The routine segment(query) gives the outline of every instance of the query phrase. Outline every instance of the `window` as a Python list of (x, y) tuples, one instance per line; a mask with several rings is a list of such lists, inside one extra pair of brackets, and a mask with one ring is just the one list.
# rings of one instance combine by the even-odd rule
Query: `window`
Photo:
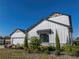
[(40, 34), (40, 39), (41, 37), (42, 42), (49, 42), (49, 35), (47, 34)]

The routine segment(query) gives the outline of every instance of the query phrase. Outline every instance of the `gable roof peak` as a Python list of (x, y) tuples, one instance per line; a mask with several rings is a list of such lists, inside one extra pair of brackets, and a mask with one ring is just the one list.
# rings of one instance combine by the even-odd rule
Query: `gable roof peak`
[(10, 36), (18, 30), (22, 31), (25, 35), (25, 31), (26, 30), (17, 28), (16, 30), (15, 28), (15, 32), (14, 30), (10, 35)]
[(56, 17), (64, 15), (64, 14), (56, 12), (51, 14), (47, 17), (49, 18), (52, 17)]
[(55, 17), (63, 15), (59, 13), (54, 13), (53, 16)]

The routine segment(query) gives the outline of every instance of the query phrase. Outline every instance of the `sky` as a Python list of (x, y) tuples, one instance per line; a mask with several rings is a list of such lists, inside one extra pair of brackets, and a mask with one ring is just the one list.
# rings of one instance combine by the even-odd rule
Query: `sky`
[(79, 0), (0, 0), (0, 36), (7, 36), (11, 34), (9, 33), (11, 33), (17, 28), (25, 29), (29, 28), (29, 27), (37, 22), (42, 19), (46, 17), (55, 12), (57, 12), (65, 14), (71, 15), (72, 20), (73, 32), (73, 36), (75, 37), (79, 36)]

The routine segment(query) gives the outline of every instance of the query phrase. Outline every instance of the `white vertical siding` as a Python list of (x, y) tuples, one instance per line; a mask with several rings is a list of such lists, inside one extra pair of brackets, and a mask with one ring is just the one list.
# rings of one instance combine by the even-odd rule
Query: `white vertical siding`
[(57, 30), (60, 40), (60, 43), (66, 43), (67, 39), (68, 36), (69, 38), (68, 29), (68, 28), (54, 23), (49, 23), (51, 24), (51, 28), (53, 32), (54, 33), (50, 34), (50, 43), (55, 43), (56, 31)]
[[(55, 42), (56, 33), (56, 29), (57, 31), (60, 39), (60, 43), (63, 44), (67, 43), (67, 39), (69, 38), (68, 30), (69, 31), (68, 27), (66, 27), (62, 25), (51, 22), (45, 20), (43, 21), (32, 29), (28, 32), (28, 38), (30, 38), (34, 36), (40, 37), (39, 36), (37, 33), (38, 30), (50, 29), (54, 32), (51, 34), (49, 34), (49, 43), (53, 44), (57, 42)], [(56, 17), (52, 18), (49, 18), (49, 20), (58, 22), (63, 24), (68, 25), (70, 26), (69, 17), (64, 15)]]

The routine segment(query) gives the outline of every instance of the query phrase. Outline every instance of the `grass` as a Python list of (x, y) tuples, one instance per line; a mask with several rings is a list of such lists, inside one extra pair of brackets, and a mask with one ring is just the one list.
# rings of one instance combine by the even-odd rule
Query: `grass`
[(56, 56), (53, 54), (47, 54), (41, 53), (43, 54), (32, 53), (30, 54), (23, 50), (10, 49), (0, 49), (0, 59), (79, 59), (79, 57), (73, 57), (65, 55), (57, 56)]

